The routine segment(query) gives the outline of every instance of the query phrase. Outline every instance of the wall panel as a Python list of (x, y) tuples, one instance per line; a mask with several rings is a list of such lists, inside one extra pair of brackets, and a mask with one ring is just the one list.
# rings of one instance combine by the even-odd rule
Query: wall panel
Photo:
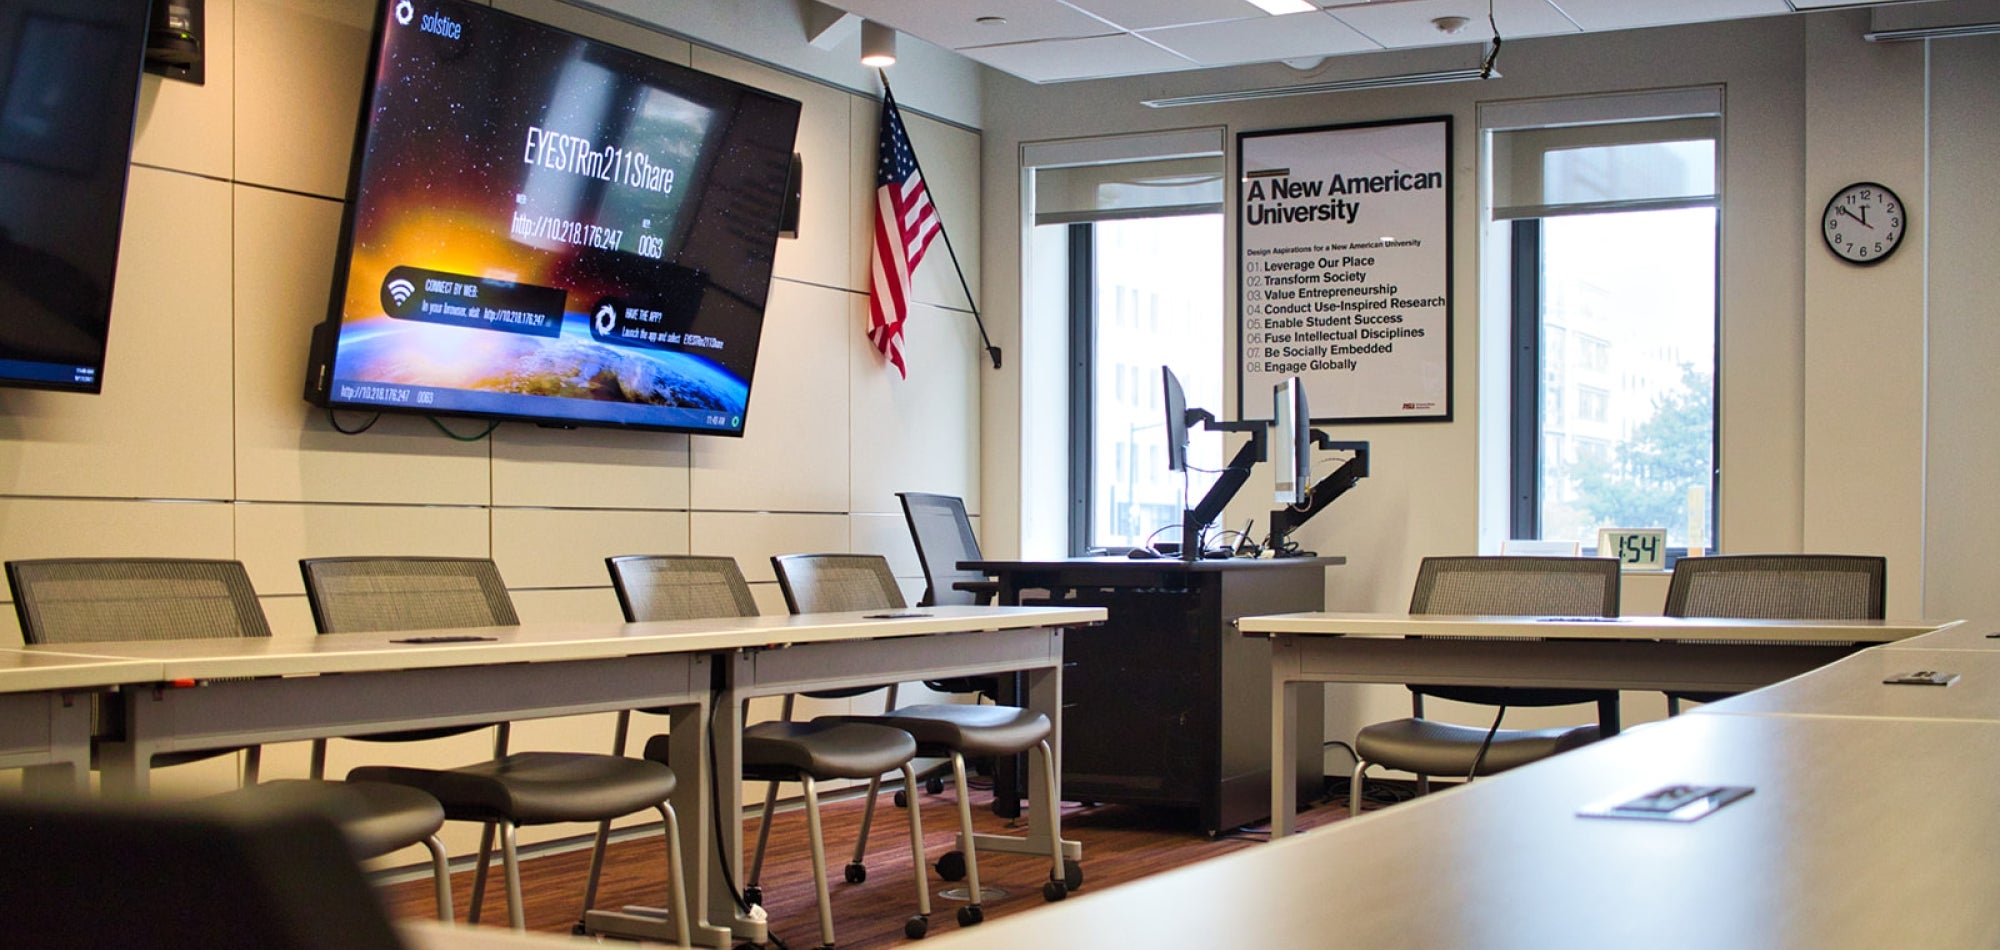
[(136, 167), (131, 174), (111, 316), (102, 394), (92, 395), (0, 389), (0, 492), (11, 494), (220, 499), (230, 497), (230, 245), (229, 188), (222, 183), (175, 172)]

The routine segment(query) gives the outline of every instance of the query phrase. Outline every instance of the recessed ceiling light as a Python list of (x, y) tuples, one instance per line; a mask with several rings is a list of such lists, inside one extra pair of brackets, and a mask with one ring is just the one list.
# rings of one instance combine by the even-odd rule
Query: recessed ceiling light
[(1441, 33), (1452, 35), (1459, 33), (1469, 22), (1468, 17), (1458, 16), (1442, 16), (1431, 20), (1432, 25)]
[(996, 26), (1006, 24), (1007, 20), (1004, 16), (988, 15), (975, 18), (975, 24), (986, 26)]
[(1249, 2), (1271, 15), (1278, 15), (1316, 11), (1318, 6), (1308, 0), (1249, 0)]

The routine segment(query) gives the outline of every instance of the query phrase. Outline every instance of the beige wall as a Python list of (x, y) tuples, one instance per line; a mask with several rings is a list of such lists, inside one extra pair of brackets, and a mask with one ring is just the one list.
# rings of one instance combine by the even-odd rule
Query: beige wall
[[(1299, 74), (1279, 65), (1047, 86), (993, 77), (985, 108), (987, 309), (1004, 342), (1033, 351), (1035, 340), (1020, 338), (1024, 304), (1042, 293), (1021, 283), (1019, 146), (1024, 142), (1224, 124), (1232, 133), (1443, 114), (1454, 116), (1455, 421), (1448, 423), (1342, 427), (1337, 436), (1372, 441), (1372, 476), (1296, 536), (1305, 547), (1350, 558), (1328, 576), (1328, 606), (1341, 610), (1401, 610), (1421, 556), (1494, 550), (1505, 523), (1479, 479), (1497, 449), (1481, 430), (1508, 411), (1482, 373), (1482, 354), (1504, 339), (1504, 316), (1482, 313), (1475, 292), (1481, 274), (1476, 107), (1486, 101), (1717, 84), (1726, 92), (1720, 355), (1720, 548), (1725, 552), (1825, 550), (1889, 556), (1892, 612), (2000, 619), (2000, 602), (1986, 570), (2000, 513), (1993, 491), (1992, 410), (2000, 393), (1991, 365), (1994, 283), (1990, 243), (1991, 198), (2000, 62), (1991, 38), (1891, 45), (1863, 42), (1869, 14), (1852, 11), (1506, 43), (1498, 81), (1155, 110), (1140, 99), (1297, 83)], [(1916, 229), (1895, 259), (1868, 269), (1835, 262), (1816, 237), (1819, 214), (1832, 190), (1852, 180), (1879, 180), (1894, 186), (1917, 215)], [(1032, 441), (1041, 420), (1019, 421), (1027, 400), (1011, 374), (987, 386), (984, 416), (987, 547), (1004, 550), (1037, 514), (1015, 505), (1023, 441)], [(1408, 709), (1399, 689), (1337, 690), (1330, 706), (1329, 737)], [(1440, 65), (1436, 51), (1337, 61), (1329, 71), (1374, 76)], [(1658, 612), (1664, 593), (1663, 578), (1630, 576), (1624, 601), (1628, 613)], [(1644, 695), (1627, 698), (1628, 722), (1660, 714), (1662, 702)], [(1260, 474), (1243, 494), (1251, 502), (1226, 518), (1238, 523), (1258, 508)]]
[[(0, 559), (131, 554), (243, 559), (280, 636), (311, 632), (296, 561), (302, 557), (379, 552), (495, 557), (526, 620), (618, 618), (602, 558), (623, 553), (710, 553), (736, 556), (755, 585), (764, 611), (783, 611), (767, 557), (790, 551), (866, 551), (889, 556), (912, 599), (924, 586), (893, 492), (925, 489), (965, 496), (975, 514), (980, 504), (977, 337), (942, 245), (921, 270), (908, 332), (909, 381), (897, 381), (863, 339), (877, 111), (874, 99), (551, 0), (507, 0), (497, 5), (803, 101), (798, 147), (805, 171), (800, 238), (782, 241), (744, 439), (503, 425), (485, 442), (453, 442), (422, 418), (386, 415), (365, 435), (342, 435), (301, 398), (309, 332), (324, 315), (375, 0), (208, 0), (208, 78), (205, 86), (145, 79), (102, 395), (0, 391)], [(913, 113), (908, 126), (942, 213), (979, 288), (979, 134)], [(610, 725), (602, 718), (526, 724), (517, 733), (520, 747), (606, 749)], [(421, 753), (338, 744), (333, 767), (414, 755), (467, 761), (481, 754), (478, 740)], [(227, 784), (230, 764), (163, 772), (168, 791), (201, 791)], [(281, 746), (266, 754), (270, 776), (303, 774), (303, 750)], [(18, 638), (12, 609), (2, 611), (0, 644)], [(446, 420), (458, 431), (478, 431), (477, 422)]]

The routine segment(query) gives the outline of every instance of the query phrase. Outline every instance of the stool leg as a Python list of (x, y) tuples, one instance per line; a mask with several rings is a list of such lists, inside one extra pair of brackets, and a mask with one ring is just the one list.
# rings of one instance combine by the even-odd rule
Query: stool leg
[(438, 919), (449, 925), (454, 921), (454, 911), (452, 899), (448, 855), (439, 837), (434, 834), (425, 839), (424, 844), (430, 853), (432, 858)]
[(1361, 812), (1361, 807), (1365, 797), (1363, 784), (1365, 779), (1365, 773), (1371, 763), (1365, 760), (1357, 758), (1351, 777), (1350, 788), (1350, 817), (1358, 816)]
[(812, 864), (823, 947), (832, 948), (835, 943), (833, 923), (830, 907), (830, 897), (818, 799), (814, 779), (809, 775), (800, 775), (806, 806)]
[(585, 915), (595, 905), (604, 860), (606, 853), (611, 826), (610, 820), (600, 822), (594, 840), (583, 906)]
[(525, 931), (525, 913), (519, 869), (519, 861), (516, 843), (516, 829), (512, 822), (502, 822), (500, 826), (500, 832), (509, 911), (510, 925), (515, 931)]
[(976, 851), (973, 840), (973, 829), (969, 791), (963, 756), (955, 749), (950, 753), (954, 779), (960, 828), (960, 848), (965, 858), (970, 908), (983, 912), (981, 889)]
[(779, 782), (768, 782), (752, 863), (746, 883), (746, 892), (758, 887), (761, 877), (761, 871), (767, 847), (770, 828), (773, 817)]
[(1063, 862), (1060, 823), (1060, 810), (1052, 749), (1045, 739), (1038, 743), (1041, 773), (1045, 784), (1045, 796), (1050, 806), (1048, 818), (1052, 864), (1052, 881), (1064, 882), (1066, 891), (1067, 875)]
[(686, 894), (687, 890), (682, 845), (676, 814), (670, 803), (663, 802), (658, 807), (664, 823), (668, 853), (670, 881), (670, 910), (676, 924), (676, 935), (679, 945), (684, 948), (692, 948), (691, 927)]
[(478, 923), (483, 909), (487, 875), (490, 867), (491, 851), (495, 829), (494, 824), (489, 822), (483, 826), (470, 907), (468, 914), (468, 923)]
[[(926, 872), (926, 857), (924, 849), (920, 810), (915, 796), (911, 795), (909, 799), (908, 816), (914, 872), (917, 888), (919, 916), (927, 919), (931, 911)], [(906, 788), (914, 788), (916, 778), (913, 765), (906, 762), (903, 766)]]
[(870, 780), (866, 796), (863, 818), (858, 835), (850, 868), (850, 875), (853, 868), (863, 867), (867, 842), (872, 824), (872, 819), (876, 806), (881, 782), (880, 775)]

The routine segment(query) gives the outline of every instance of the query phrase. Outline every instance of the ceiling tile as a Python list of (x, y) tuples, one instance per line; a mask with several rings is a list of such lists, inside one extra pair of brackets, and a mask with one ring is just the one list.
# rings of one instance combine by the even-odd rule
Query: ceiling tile
[(1604, 31), (1782, 14), (1792, 12), (1784, 0), (1675, 0), (1671, 2), (1651, 2), (1647, 0), (1561, 0), (1562, 9), (1585, 31)]
[(1142, 35), (1204, 66), (1212, 66), (1325, 56), (1379, 50), (1378, 44), (1325, 14), (1314, 12), (1145, 31)]
[(1124, 29), (1133, 31), (1163, 27), (1248, 18), (1266, 18), (1267, 14), (1246, 0), (1174, 0), (1170, 3), (1159, 0), (1064, 0), (1070, 5), (1100, 17)]
[[(1118, 29), (1057, 0), (836, 0), (837, 7), (906, 32), (938, 46), (955, 49), (1048, 39), (1087, 37), (1118, 33)], [(976, 21), (983, 16), (1005, 17), (1005, 23), (983, 24)]]
[[(1378, 43), (1391, 49), (1484, 42), (1491, 37), (1487, 0), (1412, 0), (1393, 4), (1360, 4), (1327, 9), (1328, 13)], [(1497, 0), (1492, 13), (1503, 39), (1577, 33), (1579, 27), (1547, 0)], [(1441, 33), (1431, 22), (1444, 16), (1462, 16), (1469, 21), (1458, 34)]]
[(1198, 64), (1128, 34), (1073, 40), (1058, 40), (964, 49), (960, 53), (987, 65), (1036, 83), (1173, 71), (1196, 68)]

